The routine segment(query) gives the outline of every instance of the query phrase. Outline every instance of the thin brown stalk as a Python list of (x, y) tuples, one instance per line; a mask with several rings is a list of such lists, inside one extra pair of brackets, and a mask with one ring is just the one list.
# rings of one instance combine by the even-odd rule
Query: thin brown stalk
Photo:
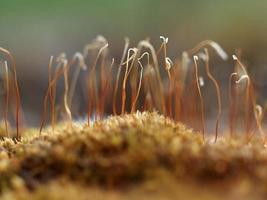
[[(51, 56), (50, 59), (48, 67), (48, 86), (50, 84), (52, 77), (52, 68), (53, 56)], [(50, 89), (50, 95), (49, 93), (50, 99), (51, 102), (52, 100), (52, 92)]]
[[(49, 82), (47, 91), (44, 98), (43, 105), (43, 112), (39, 133), (40, 135), (41, 133), (45, 123), (46, 117), (47, 107), (47, 103), (48, 97), (50, 97), (51, 105), (51, 117), (52, 131), (54, 131), (56, 118), (55, 109), (56, 90), (56, 86), (58, 78), (63, 74), (64, 74), (64, 62), (66, 61), (66, 57), (65, 53), (61, 53), (57, 58), (56, 60), (58, 63), (55, 70), (53, 78), (52, 77), (52, 70), (53, 56), (50, 57), (49, 66), (48, 65), (49, 71)], [(63, 63), (63, 67), (61, 67), (62, 65)]]
[(230, 106), (229, 111), (229, 126), (230, 138), (233, 138), (234, 136), (236, 121), (236, 89), (236, 83), (234, 89), (234, 91), (232, 87), (233, 79), (235, 79), (234, 82), (236, 82), (238, 77), (237, 73), (233, 73), (230, 75), (229, 82), (229, 102)]
[(65, 86), (64, 93), (64, 107), (69, 119), (69, 122), (71, 128), (72, 126), (72, 116), (68, 103), (68, 94), (69, 90), (68, 77), (68, 71), (67, 66), (68, 68), (68, 61), (66, 60), (61, 61), (63, 62), (63, 67), (64, 83), (64, 88)]
[[(248, 116), (247, 118), (248, 114), (249, 101), (250, 95), (250, 79), (248, 75), (242, 75), (236, 82), (236, 84), (239, 84), (241, 81), (246, 79), (247, 80), (246, 93), (245, 104), (244, 106), (246, 110), (245, 117), (246, 115), (245, 120), (245, 127), (247, 122), (248, 124)], [(246, 137), (248, 140), (249, 136), (249, 131), (250, 130), (246, 129)]]
[[(91, 70), (88, 70), (89, 74), (88, 75), (88, 79), (87, 83), (88, 89), (88, 106), (87, 110), (88, 120), (88, 126), (90, 126), (90, 119), (93, 107), (94, 106), (97, 108), (99, 107), (98, 96), (98, 92), (96, 82), (96, 70), (95, 70), (98, 59), (103, 51), (108, 47), (108, 43), (106, 39), (103, 36), (99, 35), (91, 42), (93, 43), (88, 44), (84, 47), (83, 54), (83, 58), (86, 59), (89, 54), (89, 51), (94, 50), (98, 50), (98, 53), (95, 59)], [(97, 110), (96, 108), (95, 112), (97, 112)], [(92, 98), (95, 97), (95, 99)], [(98, 114), (96, 113), (95, 113), (96, 115)], [(93, 74), (92, 76), (90, 75)], [(90, 100), (89, 98), (90, 96)]]
[[(108, 93), (112, 86), (111, 85), (112, 79), (108, 78), (104, 79), (103, 80), (103, 86), (101, 90), (101, 95), (100, 93), (101, 98), (99, 98), (99, 106), (100, 118), (102, 118), (103, 117), (105, 113), (104, 114), (105, 106), (105, 102), (107, 99), (107, 95), (110, 93)], [(106, 76), (106, 77), (110, 74), (112, 73), (112, 69), (115, 61), (114, 58), (112, 58), (110, 66), (108, 69), (106, 74), (109, 74), (107, 75)]]
[(250, 129), (249, 124), (250, 126), (249, 112), (249, 108), (250, 110), (248, 103), (249, 105), (249, 97), (250, 93), (249, 93), (251, 85), (250, 84), (250, 80), (246, 69), (242, 62), (240, 61), (236, 55), (233, 55), (233, 60), (237, 62), (243, 72), (240, 77), (240, 80), (247, 79), (248, 81), (247, 90), (245, 100), (245, 117), (244, 121), (245, 119), (244, 125), (245, 123), (246, 134), (248, 137)]
[(256, 105), (254, 111), (254, 112), (256, 119), (257, 126), (261, 136), (265, 142), (265, 133), (262, 126), (263, 114), (262, 107), (260, 105)]
[(174, 83), (175, 93), (174, 97), (175, 101), (175, 110), (174, 115), (175, 113), (175, 118), (173, 118), (177, 121), (180, 121), (182, 116), (181, 114), (182, 108), (182, 104), (181, 89), (182, 87), (180, 82), (176, 80), (175, 81)]
[[(54, 109), (53, 105), (54, 99), (55, 98), (53, 94), (53, 88), (50, 88), (49, 91), (49, 96), (51, 108), (51, 117), (52, 131), (54, 131), (55, 126), (54, 113)], [(52, 70), (53, 56), (51, 56), (50, 59), (48, 67), (48, 84), (49, 86), (52, 80)]]
[[(149, 87), (147, 83), (149, 82), (149, 75), (148, 70), (146, 70), (144, 74), (143, 72), (143, 78), (145, 95), (143, 110), (146, 110), (148, 107), (149, 102), (151, 102), (151, 96)], [(147, 62), (146, 64), (147, 68), (146, 69), (149, 69), (150, 61), (150, 54), (148, 52), (144, 52), (138, 59), (139, 62), (140, 60), (140, 63), (144, 56), (148, 57), (147, 58)], [(135, 106), (134, 101), (133, 99), (132, 106), (133, 104), (132, 109), (136, 110), (135, 109)], [(137, 96), (136, 94), (135, 97)], [(149, 97), (149, 101), (148, 99)]]
[(233, 60), (237, 62), (241, 68), (244, 74), (247, 75), (248, 74), (246, 68), (240, 60), (236, 55), (232, 55)]
[[(92, 105), (90, 101), (91, 101), (90, 97), (95, 97), (95, 101), (94, 102), (96, 103), (96, 107), (98, 107), (99, 102), (98, 97), (96, 78), (96, 66), (99, 58), (104, 50), (108, 47), (108, 43), (104, 44), (99, 50), (97, 55), (94, 61), (92, 68), (88, 77), (89, 78), (88, 81), (88, 108), (87, 112), (88, 122), (88, 126), (90, 126), (91, 107), (91, 105)], [(92, 94), (90, 89), (94, 90), (93, 91), (93, 94)], [(95, 113), (96, 115), (97, 117), (99, 113)], [(90, 84), (91, 83), (93, 84)]]
[[(254, 89), (249, 77), (247, 76), (248, 77), (247, 93), (249, 93), (249, 96), (251, 100), (254, 116), (258, 130), (263, 141), (265, 146), (266, 146), (266, 138), (265, 133), (262, 126), (262, 122), (264, 115), (264, 113), (262, 107), (256, 103), (256, 99), (254, 93)], [(252, 138), (254, 135), (255, 131), (252, 131), (252, 135), (251, 133), (250, 135), (247, 142), (249, 143)]]
[(106, 67), (105, 69), (106, 61), (106, 54), (107, 53), (103, 52), (101, 57), (100, 66), (100, 78), (99, 85), (100, 85), (98, 94), (99, 96), (99, 102), (98, 102), (96, 110), (97, 110), (99, 120), (100, 119), (102, 119), (104, 114), (102, 108), (102, 103), (101, 105), (102, 100), (101, 99), (105, 100), (104, 97), (106, 94), (106, 84), (104, 83), (108, 82), (108, 79), (110, 79), (110, 76), (108, 76), (107, 71)]
[(160, 49), (158, 49), (156, 54), (159, 55), (159, 54), (163, 47), (164, 47), (165, 43), (167, 44), (168, 42), (168, 38), (163, 36), (160, 36), (160, 39), (162, 39), (162, 42), (159, 48)]
[(5, 61), (5, 82), (6, 88), (5, 103), (4, 119), (5, 125), (6, 134), (9, 138), (8, 125), (8, 115), (9, 99), (9, 73), (7, 61)]
[(21, 136), (19, 131), (20, 119), (20, 108), (21, 104), (19, 88), (18, 80), (17, 79), (16, 64), (15, 60), (12, 54), (7, 50), (1, 47), (0, 48), (0, 52), (1, 52), (8, 56), (9, 58), (12, 63), (12, 67), (14, 76), (15, 87), (16, 93), (16, 139), (19, 140)]
[[(106, 97), (108, 94), (108, 92), (111, 88), (111, 83), (112, 79), (108, 79), (108, 78), (104, 81), (103, 88), (101, 93), (100, 104), (100, 108), (101, 118), (104, 114), (105, 100), (107, 99)], [(108, 70), (108, 74), (111, 74), (112, 73), (112, 69), (115, 61), (113, 57), (110, 65), (110, 66)]]
[(209, 54), (207, 48), (204, 49), (206, 57), (205, 61), (205, 65), (206, 73), (208, 77), (213, 83), (215, 87), (217, 96), (217, 102), (218, 110), (216, 120), (215, 137), (214, 142), (216, 143), (218, 137), (218, 133), (219, 123), (221, 115), (221, 93), (220, 88), (218, 83), (214, 77), (210, 72), (209, 65)]
[[(261, 106), (256, 104), (254, 108), (254, 115), (256, 120), (256, 124), (259, 132), (265, 144), (266, 139), (265, 138), (265, 133), (262, 126), (263, 114), (264, 116), (263, 110)], [(255, 131), (253, 131), (251, 135), (249, 137), (247, 143), (249, 143), (254, 135), (255, 133)]]
[[(52, 131), (54, 131), (56, 123), (56, 118), (57, 120), (56, 114), (56, 110), (55, 106), (56, 102), (56, 98), (57, 82), (58, 79), (60, 77), (58, 76), (57, 75), (62, 67), (62, 60), (66, 60), (66, 55), (65, 53), (61, 53), (56, 59), (57, 64), (55, 68), (55, 71), (53, 76), (55, 80), (55, 83), (50, 87), (50, 91), (52, 98), (50, 96), (50, 99), (52, 99), (51, 104), (51, 117)], [(51, 59), (50, 57), (50, 62), (52, 62), (48, 64), (51, 65), (50, 69), (52, 74), (52, 66), (53, 58)], [(52, 76), (50, 79), (52, 80)], [(56, 78), (57, 76), (58, 78)]]
[(145, 74), (144, 83), (147, 83), (143, 85), (146, 86), (146, 109), (147, 107), (149, 111), (151, 111), (156, 108), (155, 107), (157, 104), (157, 97), (154, 93), (153, 95), (154, 89), (155, 87), (156, 89), (158, 82), (157, 84), (157, 80), (155, 80), (156, 73), (154, 68), (150, 65), (148, 65), (146, 69), (147, 72)]
[[(58, 67), (59, 67), (61, 64), (63, 69), (64, 83), (64, 95), (63, 99), (64, 103), (64, 108), (67, 114), (69, 121), (70, 126), (72, 126), (72, 116), (71, 111), (69, 105), (69, 90), (68, 75), (68, 71), (70, 67), (74, 63), (76, 59), (78, 59), (80, 63), (80, 68), (85, 68), (85, 64), (83, 58), (83, 57), (80, 53), (76, 53), (70, 62), (68, 64), (68, 60), (66, 58), (65, 54), (61, 54), (57, 59), (58, 63), (59, 63)], [(53, 95), (53, 109), (54, 107), (55, 93)], [(56, 73), (58, 72), (58, 68), (57, 68)], [(49, 83), (51, 81), (51, 77), (50, 76), (50, 80)], [(52, 121), (54, 125), (54, 123), (53, 119)], [(53, 124), (52, 127), (54, 126)], [(53, 90), (55, 91), (55, 89)], [(51, 88), (50, 89), (51, 91)]]
[(113, 114), (115, 114), (116, 116), (117, 112), (116, 106), (117, 100), (117, 96), (118, 90), (119, 80), (122, 68), (123, 63), (126, 55), (127, 54), (127, 50), (129, 46), (129, 39), (127, 38), (125, 38), (125, 44), (121, 60), (119, 66), (116, 78), (115, 86), (113, 96), (113, 106), (112, 104)]
[(71, 61), (70, 62), (69, 66), (74, 64), (73, 63), (77, 60), (78, 62), (78, 67), (75, 68), (74, 74), (70, 84), (69, 94), (68, 97), (68, 103), (71, 110), (72, 104), (72, 102), (78, 78), (81, 70), (85, 70), (87, 69), (87, 65), (86, 64), (83, 56), (80, 52), (76, 52), (73, 57)]
[(53, 78), (49, 84), (44, 98), (43, 105), (43, 112), (42, 116), (41, 123), (39, 131), (39, 134), (40, 136), (43, 129), (45, 122), (46, 118), (47, 106), (47, 102), (51, 88), (55, 85), (58, 79), (64, 72), (63, 68), (59, 69), (57, 73), (56, 73), (54, 78)]
[(166, 57), (165, 59), (166, 69), (168, 76), (169, 80), (171, 81), (171, 76), (170, 71), (173, 65), (173, 63), (169, 57)]
[(167, 48), (168, 38), (166, 38), (162, 36), (159, 37), (163, 40), (163, 49), (165, 64), (165, 68), (167, 72), (168, 70), (168, 66), (169, 68), (168, 62), (166, 62), (167, 56)]
[(132, 113), (135, 111), (136, 105), (139, 95), (141, 88), (142, 82), (143, 72), (143, 68), (142, 64), (138, 59), (138, 62), (140, 66), (141, 69), (140, 74), (140, 78), (139, 80), (137, 93), (134, 100), (132, 105), (131, 112)]
[(138, 61), (143, 60), (141, 59), (145, 56), (147, 56), (147, 65), (149, 65), (150, 61), (150, 57), (148, 52), (144, 52), (138, 59)]
[(197, 88), (200, 101), (201, 107), (201, 114), (202, 130), (202, 138), (204, 141), (205, 137), (205, 122), (204, 105), (203, 98), (200, 87), (199, 80), (198, 69), (198, 65), (197, 60), (198, 62), (198, 58), (197, 56), (193, 56), (194, 61), (195, 75), (195, 79)]
[(127, 79), (131, 70), (133, 65), (133, 60), (132, 62), (130, 67), (129, 68), (130, 53), (132, 50), (134, 57), (135, 57), (137, 53), (137, 49), (135, 48), (130, 48), (128, 51), (127, 55), (127, 59), (125, 71), (122, 85), (122, 97), (121, 95), (122, 101), (121, 110), (121, 114), (124, 114), (125, 112), (126, 95), (126, 87)]
[(176, 63), (173, 68), (173, 75), (172, 88), (174, 95), (173, 94), (174, 102), (174, 108), (173, 117), (175, 120), (176, 121), (181, 121), (182, 114), (181, 111), (182, 111), (181, 106), (182, 102), (181, 89), (183, 87), (183, 83), (181, 83), (181, 73), (180, 63)]
[(168, 74), (169, 81), (168, 94), (168, 113), (171, 118), (172, 116), (172, 92), (173, 82), (170, 71), (173, 66), (173, 63), (169, 57), (165, 57), (165, 68)]
[(141, 51), (142, 47), (147, 48), (150, 50), (153, 62), (153, 66), (155, 71), (158, 84), (159, 88), (159, 96), (161, 107), (163, 114), (166, 114), (166, 107), (164, 95), (164, 91), (162, 79), (160, 74), (158, 62), (157, 57), (157, 55), (153, 46), (147, 40), (143, 40), (139, 42), (138, 47), (139, 51)]

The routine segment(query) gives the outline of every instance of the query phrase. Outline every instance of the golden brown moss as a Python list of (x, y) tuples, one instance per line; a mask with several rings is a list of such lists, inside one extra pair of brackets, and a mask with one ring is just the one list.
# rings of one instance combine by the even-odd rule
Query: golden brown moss
[(216, 184), (226, 187), (227, 183), (231, 183), (237, 180), (240, 184), (244, 179), (249, 185), (248, 193), (256, 189), (252, 186), (257, 182), (257, 190), (260, 195), (266, 195), (266, 191), (263, 186), (267, 184), (267, 174), (265, 168), (267, 161), (267, 150), (255, 140), (251, 145), (245, 145), (239, 140), (228, 140), (222, 137), (216, 144), (202, 141), (201, 134), (190, 129), (179, 123), (175, 123), (171, 120), (155, 113), (139, 112), (135, 114), (111, 117), (105, 120), (96, 122), (92, 127), (74, 125), (72, 129), (63, 124), (58, 126), (54, 131), (45, 130), (43, 135), (39, 138), (37, 130), (26, 131), (24, 138), (19, 143), (9, 139), (0, 142), (0, 190), (4, 195), (6, 190), (16, 190), (18, 189), (40, 191), (40, 186), (63, 178), (73, 185), (78, 183), (87, 187), (114, 188), (136, 187), (152, 179), (157, 179), (160, 170), (172, 177), (172, 181), (176, 181), (178, 185), (185, 181), (190, 183), (188, 187), (210, 186)]

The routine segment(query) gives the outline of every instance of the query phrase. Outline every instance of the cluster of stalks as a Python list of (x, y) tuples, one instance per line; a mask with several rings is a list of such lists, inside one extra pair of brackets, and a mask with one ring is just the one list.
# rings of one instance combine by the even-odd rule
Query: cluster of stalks
[[(214, 143), (218, 139), (222, 108), (220, 85), (210, 70), (210, 50), (214, 51), (223, 60), (227, 60), (228, 56), (225, 52), (216, 42), (208, 40), (202, 42), (193, 48), (183, 52), (181, 59), (176, 59), (174, 63), (167, 55), (168, 38), (160, 36), (162, 43), (156, 50), (149, 40), (142, 40), (135, 46), (131, 46), (127, 37), (119, 63), (110, 55), (108, 41), (100, 35), (89, 44), (85, 46), (82, 52), (77, 52), (70, 58), (63, 52), (57, 58), (51, 57), (48, 67), (48, 85), (43, 103), (43, 113), (40, 128), (40, 135), (46, 122), (48, 108), (50, 108), (51, 128), (55, 129), (59, 113), (67, 118), (69, 127), (72, 128), (73, 116), (72, 104), (78, 81), (83, 70), (86, 74), (86, 78), (82, 82), (82, 86), (85, 93), (87, 106), (82, 109), (87, 113), (87, 125), (90, 126), (93, 121), (102, 119), (109, 114), (118, 115), (139, 111), (157, 111), (177, 121), (188, 122), (193, 126), (198, 126), (204, 142), (206, 138), (205, 105), (202, 90), (206, 81), (210, 81), (214, 86), (214, 90), (216, 94), (217, 112), (214, 133)], [(237, 102), (241, 96), (244, 96), (243, 103), (245, 108), (244, 115), (244, 130), (247, 142), (249, 143), (257, 130), (265, 143), (265, 134), (262, 125), (264, 112), (261, 106), (257, 104), (252, 82), (245, 67), (240, 60), (239, 56), (233, 55), (232, 57), (236, 64), (229, 78), (229, 128), (230, 138), (235, 137), (237, 118), (241, 114), (237, 112)], [(6, 129), (6, 135), (9, 135), (8, 128), (8, 114), (10, 86), (9, 71), (13, 72), (13, 79), (16, 97), (16, 124), (17, 130), (16, 139), (20, 138), (21, 134), (19, 130), (20, 112), (20, 97), (17, 79), (15, 60), (8, 50), (0, 48), (0, 50), (11, 64), (12, 70), (8, 66), (8, 61), (5, 62), (5, 78), (6, 92), (4, 117)], [(56, 98), (58, 81), (62, 76), (64, 80), (64, 91), (58, 107)], [(202, 65), (205, 70), (205, 78), (199, 74), (199, 69)], [(251, 124), (251, 114), (255, 121), (254, 128)]]
[[(15, 139), (19, 140), (21, 136), (20, 133), (19, 126), (20, 128), (20, 121), (22, 113), (21, 112), (21, 104), (19, 88), (17, 76), (16, 67), (16, 63), (14, 58), (12, 54), (7, 50), (1, 47), (0, 48), (0, 53), (2, 53), (5, 57), (4, 65), (5, 73), (4, 77), (5, 83), (5, 96), (4, 115), (5, 131), (7, 136), (9, 136), (8, 123), (8, 116), (10, 93), (15, 93), (15, 115), (16, 131), (16, 135)], [(12, 78), (9, 78), (9, 71), (11, 71), (13, 75)], [(10, 62), (12, 67), (10, 68), (8, 64), (8, 62)], [(10, 84), (10, 81), (12, 81), (12, 84)]]

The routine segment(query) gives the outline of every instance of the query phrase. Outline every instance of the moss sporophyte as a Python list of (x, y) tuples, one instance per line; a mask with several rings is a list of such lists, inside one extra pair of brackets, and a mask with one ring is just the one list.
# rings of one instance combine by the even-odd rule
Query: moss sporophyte
[[(43, 108), (39, 131), (34, 128), (26, 128), (21, 101), (15, 59), (9, 51), (0, 47), (0, 51), (3, 55), (4, 81), (4, 91), (3, 122), (0, 126), (0, 193), (5, 194), (7, 190), (22, 191), (20, 199), (30, 198), (28, 191), (35, 191), (34, 198), (39, 198), (39, 192), (44, 191), (40, 185), (50, 184), (56, 188), (69, 184), (77, 192), (85, 185), (98, 185), (109, 188), (154, 180), (160, 177), (168, 182), (180, 187), (187, 182), (194, 183), (197, 191), (204, 195), (198, 188), (203, 185), (210, 187), (219, 180), (221, 184), (230, 189), (233, 182), (238, 183), (237, 188), (248, 193), (252, 197), (259, 195), (267, 196), (265, 187), (255, 187), (253, 180), (258, 180), (260, 185), (264, 186), (267, 182), (266, 166), (267, 160), (264, 122), (265, 107), (260, 105), (256, 96), (252, 78), (238, 55), (232, 56), (235, 65), (229, 77), (227, 109), (229, 130), (220, 126), (222, 111), (222, 83), (217, 79), (210, 62), (213, 57), (212, 51), (224, 62), (229, 58), (220, 45), (210, 40), (203, 41), (193, 48), (183, 52), (181, 57), (172, 58), (168, 56), (167, 44), (171, 41), (166, 37), (160, 35), (161, 45), (156, 49), (149, 40), (142, 40), (133, 47), (127, 37), (119, 62), (112, 56), (108, 42), (103, 36), (99, 36), (80, 51), (69, 57), (64, 52), (55, 57), (51, 56), (48, 66), (48, 85), (43, 101)], [(212, 100), (216, 106), (216, 116), (215, 123), (208, 123), (206, 112), (207, 104), (204, 90), (209, 81), (214, 89), (214, 96)], [(83, 92), (86, 105), (81, 104), (81, 112), (74, 112), (77, 103), (75, 93), (78, 85)], [(57, 90), (58, 82), (62, 79), (64, 83), (63, 91)], [(221, 189), (215, 188), (215, 196), (222, 193)], [(244, 110), (238, 109), (238, 104), (244, 105)], [(210, 135), (208, 127), (215, 125)], [(237, 126), (241, 130), (243, 134), (237, 134)], [(12, 125), (11, 118), (15, 123), (15, 131)], [(11, 115), (10, 110), (15, 111), (15, 115)], [(141, 195), (140, 190), (134, 191)], [(240, 124), (239, 118), (244, 119)], [(185, 194), (181, 190), (179, 194)]]

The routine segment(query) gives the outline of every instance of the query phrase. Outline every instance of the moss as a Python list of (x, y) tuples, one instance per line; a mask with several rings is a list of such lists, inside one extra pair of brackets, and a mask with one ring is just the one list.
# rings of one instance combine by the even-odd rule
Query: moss
[[(121, 188), (137, 187), (150, 180), (158, 180), (158, 172), (164, 171), (178, 186), (184, 182), (189, 182), (188, 187), (209, 187), (215, 184), (219, 185), (223, 188), (227, 188), (233, 182), (237, 182), (242, 186), (243, 181), (249, 186), (244, 189), (249, 195), (257, 191), (259, 195), (266, 195), (267, 174), (265, 169), (267, 162), (267, 150), (255, 140), (251, 145), (244, 145), (240, 140), (232, 141), (222, 138), (215, 144), (202, 141), (201, 134), (190, 129), (180, 123), (176, 123), (169, 119), (155, 113), (139, 113), (135, 114), (111, 117), (105, 120), (96, 122), (92, 127), (74, 125), (71, 130), (67, 124), (60, 124), (53, 133), (47, 128), (41, 137), (36, 129), (27, 131), (19, 144), (10, 139), (5, 139), (0, 142), (0, 191), (5, 195), (7, 190), (14, 191), (14, 196), (17, 190), (34, 191), (36, 200), (42, 189), (43, 185), (48, 185), (63, 178), (67, 184), (77, 185), (77, 191), (80, 184), (86, 187), (108, 188), (112, 187), (116, 191)], [(217, 188), (218, 194), (224, 192)], [(253, 185), (257, 182), (257, 187)]]

